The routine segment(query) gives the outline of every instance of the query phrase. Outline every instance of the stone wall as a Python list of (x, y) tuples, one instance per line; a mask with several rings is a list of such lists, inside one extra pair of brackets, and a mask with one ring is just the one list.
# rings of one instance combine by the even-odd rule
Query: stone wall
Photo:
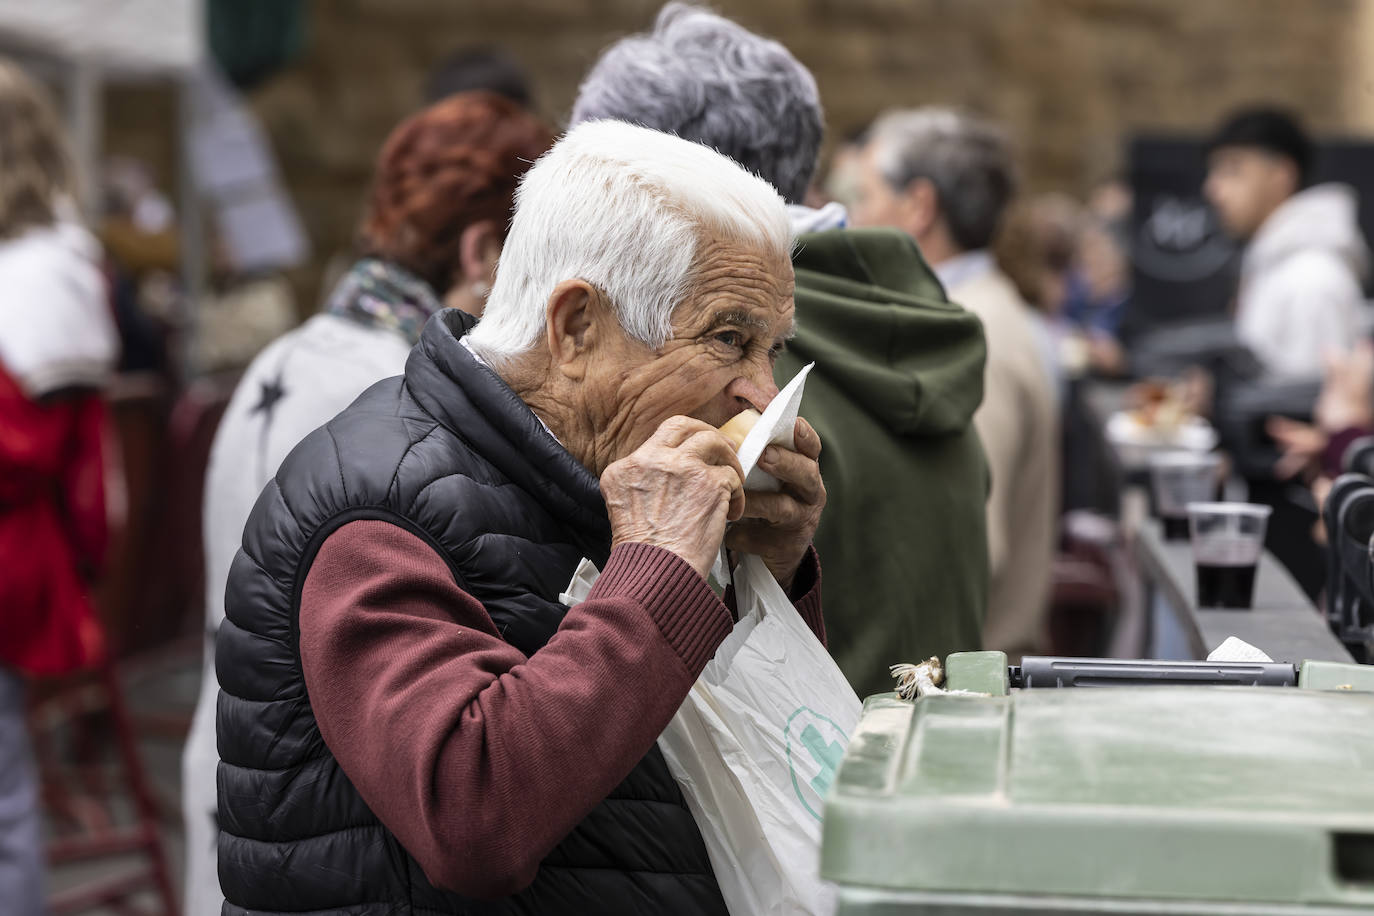
[[(1302, 111), (1317, 130), (1348, 132), (1374, 124), (1374, 81), (1358, 45), (1371, 32), (1369, 3), (1358, 0), (714, 0), (716, 9), (787, 44), (818, 77), (832, 138), (853, 129), (889, 106), (944, 102), (971, 107), (1006, 121), (1019, 141), (1030, 186), (1078, 191), (1118, 167), (1121, 139), (1137, 129), (1203, 130), (1233, 105), (1261, 99), (1284, 102)], [(541, 109), (556, 121), (566, 114), (581, 76), (604, 46), (623, 33), (648, 26), (659, 0), (313, 0), (308, 48), (300, 60), (254, 93), (252, 102), (272, 135), (289, 185), (317, 250), (318, 263), (299, 278), (302, 296), (313, 299), (323, 258), (348, 246), (374, 155), (390, 127), (419, 104), (424, 76), (443, 55), (466, 42), (495, 42), (506, 46), (531, 69)], [(115, 104), (110, 119), (117, 149), (124, 130)]]

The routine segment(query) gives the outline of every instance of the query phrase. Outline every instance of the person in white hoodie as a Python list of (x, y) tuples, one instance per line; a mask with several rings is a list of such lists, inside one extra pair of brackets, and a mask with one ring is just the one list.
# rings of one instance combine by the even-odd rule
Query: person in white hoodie
[(219, 916), (223, 900), (217, 875), (216, 716), (218, 685), (214, 664), (214, 636), (223, 619), (226, 582), (249, 515), (259, 495), (289, 451), (308, 434), (334, 417), (372, 384), (401, 372), (427, 318), (446, 306), (480, 316), (509, 224), (517, 182), (553, 141), (551, 129), (513, 101), (488, 91), (453, 94), (406, 120), (394, 130), (381, 151), (359, 233), (362, 256), (332, 289), (320, 314), (273, 342), (249, 365), (228, 406), (213, 443), (205, 484), (203, 526), (205, 548), (207, 640), (202, 688), (183, 757), (183, 811), (187, 837), (186, 906), (188, 916)]
[(1273, 377), (1320, 377), (1325, 353), (1349, 350), (1359, 335), (1364, 304), (1363, 286), (1369, 267), (1369, 252), (1356, 220), (1357, 194), (1350, 186), (1331, 183), (1309, 186), (1313, 156), (1312, 144), (1295, 119), (1278, 109), (1256, 108), (1237, 113), (1220, 128), (1209, 144), (1208, 172), (1204, 192), (1228, 232), (1248, 243), (1243, 255), (1235, 318), (1237, 335)]

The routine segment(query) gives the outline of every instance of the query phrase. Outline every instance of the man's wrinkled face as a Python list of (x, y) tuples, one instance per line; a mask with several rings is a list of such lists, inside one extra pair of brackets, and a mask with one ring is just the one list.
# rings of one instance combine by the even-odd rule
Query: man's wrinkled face
[(794, 332), (793, 271), (789, 260), (733, 243), (706, 241), (699, 252), (695, 282), (686, 302), (675, 310), (670, 337), (656, 352), (622, 334), (596, 358), (584, 381), (591, 410), (598, 411), (596, 452), (604, 465), (628, 455), (645, 442), (665, 419), (684, 414), (717, 427), (747, 407), (763, 411), (778, 392), (773, 380), (773, 364)]
[(1295, 166), (1287, 158), (1260, 149), (1248, 147), (1222, 147), (1210, 154), (1204, 192), (1207, 199), (1216, 210), (1223, 227), (1234, 237), (1247, 239), (1254, 235), (1272, 212), (1298, 189)]

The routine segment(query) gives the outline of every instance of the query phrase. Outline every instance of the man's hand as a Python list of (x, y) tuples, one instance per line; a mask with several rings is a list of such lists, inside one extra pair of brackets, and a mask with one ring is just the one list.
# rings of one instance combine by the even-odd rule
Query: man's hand
[(1296, 477), (1316, 465), (1327, 445), (1328, 439), (1327, 433), (1316, 427), (1281, 416), (1270, 416), (1266, 422), (1265, 427), (1267, 432), (1279, 446), (1282, 454), (1274, 469), (1275, 476), (1281, 480), (1288, 480)]
[(821, 447), (820, 437), (804, 419), (798, 418), (794, 430), (795, 452), (773, 445), (767, 447), (757, 466), (782, 482), (782, 489), (776, 493), (747, 492), (742, 520), (730, 527), (725, 542), (729, 549), (759, 556), (785, 591), (790, 589), (798, 569), (811, 543), (826, 500), (826, 494), (818, 463)]
[(611, 523), (613, 543), (645, 543), (674, 552), (704, 577), (708, 574), (719, 552), (727, 521), (740, 518), (745, 506), (742, 469), (731, 443), (718, 430), (699, 420), (678, 416), (665, 421), (647, 442), (631, 454), (607, 467), (600, 480)]

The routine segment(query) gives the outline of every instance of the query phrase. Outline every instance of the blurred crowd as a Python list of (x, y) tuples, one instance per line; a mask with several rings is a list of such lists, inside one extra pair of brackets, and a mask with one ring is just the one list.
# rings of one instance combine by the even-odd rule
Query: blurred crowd
[[(1137, 238), (1148, 213), (1126, 173), (1092, 177), (1088, 194), (1028, 192), (1021, 181), (1016, 137), (978, 112), (936, 106), (886, 111), (821, 154), (825, 123), (814, 78), (786, 48), (703, 9), (670, 2), (648, 31), (614, 42), (585, 76), (566, 126), (542, 116), (518, 62), (501, 50), (467, 47), (443, 63), (379, 150), (352, 251), (336, 253), (319, 304), (296, 303), (280, 269), (241, 269), (224, 239), (215, 238), (195, 347), (186, 347), (175, 208), (143, 163), (120, 157), (105, 164), (98, 212), (79, 216), (67, 142), (46, 91), (14, 64), (0, 64), (0, 576), (0, 901), (19, 901), (15, 913), (39, 913), (43, 894), (38, 795), (25, 732), (24, 683), (108, 663), (110, 636), (96, 599), (110, 527), (119, 528), (128, 445), (112, 432), (108, 391), (139, 372), (179, 389), (214, 378), (216, 402), (195, 487), (203, 570), (204, 633), (202, 687), (183, 760), (187, 913), (242, 912), (264, 906), (258, 878), (271, 862), (314, 862), (312, 841), (339, 824), (309, 818), (309, 787), (272, 785), (279, 811), (305, 813), (261, 852), (272, 812), (242, 801), (226, 813), (224, 788), (267, 787), (269, 760), (248, 745), (299, 739), (264, 698), (246, 641), (258, 637), (242, 618), (215, 654), (229, 592), (269, 588), (243, 568), (272, 561), (240, 551), (253, 507), (294, 448), (380, 380), (416, 372), (429, 328), (451, 325), (478, 362), (500, 365), (500, 343), (539, 331), (503, 313), (483, 319), (486, 306), (534, 286), (510, 265), (554, 263), (557, 255), (508, 246), (525, 176), (563, 130), (613, 119), (704, 145), (767, 181), (784, 203), (794, 237), (795, 335), (774, 358), (778, 386), (814, 361), (801, 412), (819, 438), (825, 509), (811, 539), (825, 573), (825, 622), (819, 634), (860, 697), (891, 688), (887, 665), (981, 647), (1022, 654), (1106, 650), (1074, 629), (1071, 564), (1083, 532), (1064, 520), (1089, 507), (1075, 489), (1100, 451), (1082, 431), (1086, 385), (1120, 386), (1126, 406), (1160, 383), (1176, 384), (1188, 411), (1211, 421), (1252, 499), (1276, 507), (1269, 546), (1316, 599), (1326, 576), (1319, 508), (1352, 442), (1374, 434), (1374, 348), (1369, 339), (1369, 256), (1352, 187), (1319, 179), (1319, 149), (1295, 114), (1264, 105), (1233, 113), (1198, 147), (1199, 195), (1242, 251), (1228, 301), (1182, 321), (1155, 321), (1155, 303), (1133, 287)], [(360, 727), (328, 673), (309, 657), (295, 663), (326, 738)], [(480, 579), (524, 567), (465, 547), (452, 551), (505, 614), (531, 603)], [(412, 786), (363, 794), (392, 832), (419, 831), (412, 816), (393, 814), (422, 790)], [(417, 840), (409, 879), (436, 881), (436, 853)], [(320, 637), (320, 658), (370, 671), (364, 650), (351, 655)], [(779, 575), (802, 611), (809, 559)], [(393, 892), (407, 869), (359, 847)], [(335, 749), (350, 777), (376, 787), (387, 777)], [(289, 909), (316, 909), (325, 885), (303, 879)], [(462, 894), (510, 885), (446, 875)], [(611, 826), (599, 866), (622, 869)], [(617, 276), (640, 252), (602, 251)], [(339, 585), (319, 602), (321, 616), (350, 594)], [(1125, 587), (1107, 563), (1104, 604)], [(430, 521), (417, 515), (404, 530), (428, 537)], [(323, 809), (340, 802), (333, 785), (320, 789)], [(597, 893), (629, 894), (614, 882)]]

